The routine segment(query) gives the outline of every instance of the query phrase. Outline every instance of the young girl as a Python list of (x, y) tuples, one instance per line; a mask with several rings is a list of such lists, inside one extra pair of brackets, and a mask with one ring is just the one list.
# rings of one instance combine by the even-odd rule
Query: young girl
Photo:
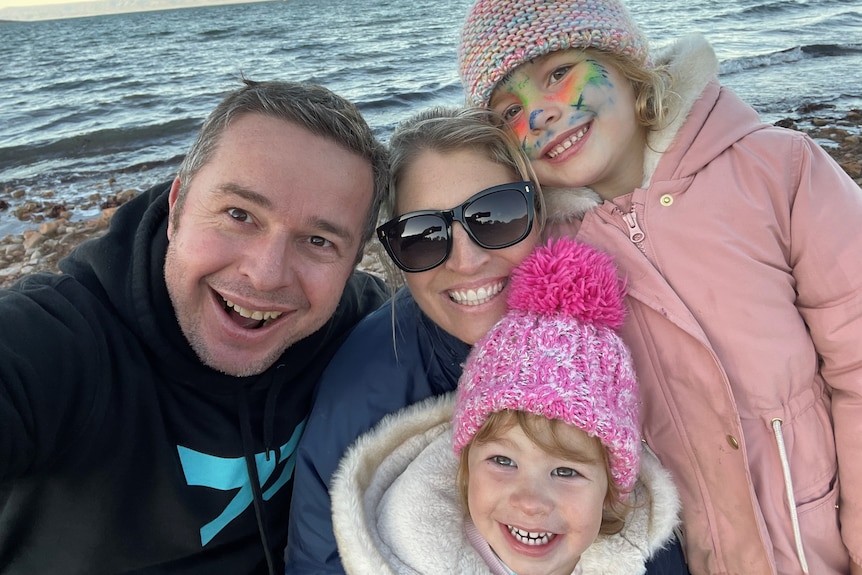
[(565, 238), (537, 249), (511, 274), (508, 313), (472, 348), (454, 399), (451, 394), (418, 404), (386, 419), (347, 453), (332, 484), (333, 523), (344, 568), (349, 575), (376, 575), (396, 573), (503, 575), (643, 574), (645, 561), (672, 536), (678, 503), (672, 481), (653, 456), (640, 450), (637, 385), (628, 351), (616, 331), (623, 319), (623, 290), (609, 256)]
[(716, 80), (718, 65), (712, 49), (701, 36), (682, 39), (662, 54), (650, 54), (645, 39), (619, 1), (477, 0), (465, 21), (460, 52), (461, 75), (470, 103), (499, 111), (517, 134), (545, 190), (552, 233), (574, 235), (613, 254), (628, 282), (629, 319), (621, 333), (632, 351), (641, 384), (643, 437), (673, 474), (681, 495), (684, 541), (692, 573), (862, 573), (862, 330), (862, 192), (825, 152), (804, 134), (762, 124), (756, 113)]

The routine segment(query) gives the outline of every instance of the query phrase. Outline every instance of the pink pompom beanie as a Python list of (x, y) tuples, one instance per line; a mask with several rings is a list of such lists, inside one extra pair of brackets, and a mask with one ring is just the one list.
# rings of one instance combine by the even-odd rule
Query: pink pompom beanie
[(623, 494), (632, 490), (639, 471), (640, 440), (638, 387), (629, 351), (617, 332), (624, 319), (624, 287), (609, 256), (573, 239), (562, 238), (538, 248), (514, 270), (509, 284), (508, 313), (476, 344), (468, 357), (458, 388), (453, 419), (453, 447), (457, 455), (470, 442), (490, 414), (504, 410), (521, 411), (563, 421), (600, 440), (608, 452), (611, 475)]
[(623, 4), (616, 0), (477, 0), (469, 12), (462, 30), (459, 57), (460, 76), (470, 105), (486, 107), (497, 83), (518, 66), (530, 60), (551, 52), (572, 48), (592, 48), (628, 56), (638, 63), (648, 63), (648, 43)]

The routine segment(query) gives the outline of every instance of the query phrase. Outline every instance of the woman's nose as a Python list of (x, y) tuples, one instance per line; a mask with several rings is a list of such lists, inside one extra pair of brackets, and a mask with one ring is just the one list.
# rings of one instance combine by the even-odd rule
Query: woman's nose
[(452, 246), (450, 255), (445, 264), (450, 270), (465, 274), (475, 273), (478, 269), (488, 261), (489, 256), (488, 251), (477, 244), (471, 239), (459, 221), (452, 224)]

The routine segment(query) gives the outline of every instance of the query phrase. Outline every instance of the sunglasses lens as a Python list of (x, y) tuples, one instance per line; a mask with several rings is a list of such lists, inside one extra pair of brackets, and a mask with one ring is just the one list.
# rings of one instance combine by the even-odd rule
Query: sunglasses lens
[(499, 248), (508, 246), (518, 242), (526, 237), (530, 228), (528, 199), (517, 189), (504, 189), (485, 195), (472, 203), (464, 210), (464, 218), (472, 234), (478, 243), (486, 248)]
[(446, 222), (439, 216), (427, 214), (408, 217), (403, 220), (396, 222), (388, 232), (390, 250), (393, 256), (401, 266), (409, 270), (422, 270), (436, 266), (444, 260), (448, 252), (448, 238)]

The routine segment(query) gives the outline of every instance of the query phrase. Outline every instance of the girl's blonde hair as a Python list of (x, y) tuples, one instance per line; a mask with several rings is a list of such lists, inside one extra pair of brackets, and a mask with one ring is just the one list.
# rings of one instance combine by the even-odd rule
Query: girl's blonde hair
[(671, 105), (671, 100), (677, 97), (673, 89), (674, 79), (665, 65), (653, 66), (645, 65), (622, 54), (600, 50), (589, 50), (585, 52), (594, 51), (612, 62), (620, 72), (633, 86), (635, 95), (635, 114), (639, 124), (651, 131), (659, 130), (668, 124)]
[[(516, 425), (520, 427), (528, 438), (548, 454), (563, 458), (571, 458), (573, 454), (570, 447), (561, 439), (559, 431), (566, 423), (560, 420), (556, 420), (521, 411), (504, 410), (491, 414), (469, 444), (461, 450), (457, 481), (461, 500), (466, 514), (468, 509), (469, 464), (468, 460), (471, 447), (476, 444), (482, 444), (499, 438), (504, 433)], [(598, 438), (591, 437), (599, 448), (608, 482), (608, 487), (604, 503), (603, 517), (599, 533), (605, 535), (612, 535), (620, 532), (625, 524), (625, 520), (632, 507), (621, 499), (619, 489), (612, 477), (606, 449)]]

